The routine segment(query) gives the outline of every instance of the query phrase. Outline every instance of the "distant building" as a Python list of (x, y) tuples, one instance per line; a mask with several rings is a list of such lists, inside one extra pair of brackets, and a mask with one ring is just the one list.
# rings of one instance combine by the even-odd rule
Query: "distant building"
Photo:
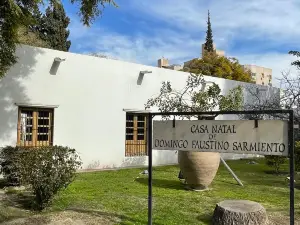
[(183, 65), (177, 64), (173, 64), (169, 66), (168, 67), (168, 68), (174, 70), (178, 70), (176, 71), (183, 69)]
[(251, 71), (253, 82), (254, 80), (256, 84), (264, 85), (268, 85), (272, 86), (272, 69), (259, 66), (255, 65), (243, 65), (244, 68), (249, 70)]
[(167, 59), (163, 57), (159, 59), (158, 60), (158, 66), (159, 68), (163, 68), (169, 66), (169, 62), (168, 59)]
[(174, 70), (179, 70), (183, 69), (183, 66), (179, 64), (175, 64), (169, 65), (169, 63), (168, 59), (167, 59), (163, 57), (160, 59), (158, 59), (158, 67), (160, 68), (164, 68)]
[[(244, 69), (247, 69), (251, 71), (252, 79), (256, 84), (263, 85), (267, 85), (272, 86), (272, 69), (259, 66), (246, 64), (247, 65), (242, 65)], [(183, 65), (175, 64), (169, 65), (169, 60), (163, 57), (159, 59), (158, 60), (158, 67), (160, 68), (164, 68), (173, 70), (177, 70), (177, 71), (182, 69), (185, 67), (189, 67), (193, 60), (201, 59), (201, 57), (197, 58), (194, 58), (188, 61), (184, 62), (184, 64)], [(214, 52), (219, 56), (225, 56), (225, 51), (216, 49), (216, 45), (214, 43), (213, 48), (214, 46)], [(202, 46), (201, 50), (202, 50), (201, 55), (203, 58), (203, 55), (205, 51), (204, 46), (205, 48), (205, 44), (202, 44)]]

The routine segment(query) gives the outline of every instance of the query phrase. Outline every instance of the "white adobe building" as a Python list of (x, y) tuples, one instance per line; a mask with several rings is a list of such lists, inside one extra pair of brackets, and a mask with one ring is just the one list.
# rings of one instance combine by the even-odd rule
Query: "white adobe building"
[[(145, 117), (141, 115), (126, 115), (126, 112), (144, 110), (144, 105), (149, 98), (159, 93), (162, 81), (169, 80), (174, 88), (181, 89), (185, 84), (188, 73), (115, 60), (27, 46), (22, 46), (17, 49), (18, 63), (14, 65), (0, 82), (0, 147), (19, 144), (36, 145), (46, 145), (50, 144), (68, 146), (74, 148), (79, 152), (83, 162), (83, 169), (98, 169), (147, 165)], [(173, 151), (157, 151), (153, 150), (153, 165), (177, 164), (177, 154)], [(253, 85), (234, 81), (206, 76), (205, 80), (216, 82), (221, 88), (224, 93), (238, 85)], [(278, 93), (278, 89), (264, 86), (268, 92)], [(245, 157), (242, 155), (227, 154), (225, 158)], [(251, 100), (246, 90), (244, 96), (246, 102)], [(141, 71), (151, 71), (151, 73), (144, 73)], [(216, 119), (225, 119), (220, 116)]]

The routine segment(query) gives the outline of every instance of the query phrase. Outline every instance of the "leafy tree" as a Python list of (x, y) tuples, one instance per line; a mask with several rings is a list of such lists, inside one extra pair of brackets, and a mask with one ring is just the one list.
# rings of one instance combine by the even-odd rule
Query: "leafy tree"
[[(299, 125), (300, 121), (300, 78), (299, 74), (295, 76), (289, 72), (282, 72), (282, 76), (279, 80), (281, 89), (281, 96), (272, 94), (266, 98), (261, 100), (259, 97), (260, 93), (256, 86), (256, 90), (247, 89), (249, 93), (258, 101), (254, 101), (250, 104), (245, 105), (244, 110), (268, 110), (289, 109), (293, 109), (294, 113), (294, 123)], [(274, 168), (275, 172), (278, 173), (281, 166), (287, 159), (286, 157), (278, 156), (265, 156), (266, 164)], [(295, 139), (295, 144), (294, 148), (295, 152), (295, 167), (296, 171), (300, 171), (300, 134), (299, 129), (294, 129)], [(261, 119), (288, 120), (288, 115), (284, 114), (263, 115), (259, 115), (252, 115), (242, 116), (241, 120), (242, 119)], [(300, 60), (295, 60), (297, 61), (292, 62), (292, 65), (297, 67), (298, 70), (300, 70)], [(300, 58), (300, 53), (296, 51), (291, 51), (288, 53)]]
[(300, 172), (300, 141), (296, 141), (295, 144), (294, 148), (295, 154), (295, 171)]
[(49, 44), (45, 41), (40, 38), (38, 30), (40, 20), (42, 16), (41, 12), (38, 9), (31, 13), (32, 18), (29, 24), (25, 25), (20, 25), (17, 30), (17, 34), (19, 43), (22, 44), (39, 47), (50, 48)]
[(207, 27), (206, 36), (206, 40), (204, 48), (207, 52), (214, 52), (213, 42), (212, 27), (211, 29), (210, 14), (208, 10), (208, 16)]
[[(241, 86), (238, 86), (230, 90), (230, 92), (226, 95), (221, 95), (221, 90), (217, 84), (213, 83), (206, 88), (206, 83), (202, 75), (190, 74), (186, 82), (185, 87), (181, 90), (177, 90), (173, 89), (170, 82), (163, 82), (158, 96), (149, 99), (145, 105), (145, 108), (158, 107), (158, 110), (162, 112), (187, 112), (208, 111), (212, 111), (217, 107), (221, 110), (238, 110), (242, 107), (243, 103), (243, 91)], [(181, 117), (190, 119), (193, 116), (183, 116)], [(168, 118), (168, 116), (163, 116), (163, 118)]]
[(243, 67), (236, 58), (228, 58), (224, 56), (217, 56), (214, 52), (210, 52), (203, 55), (202, 59), (194, 59), (188, 66), (183, 69), (184, 71), (193, 73), (200, 74), (228, 79), (233, 80), (247, 82), (253, 82), (251, 76), (251, 72)]
[[(0, 3), (0, 78), (4, 76), (6, 72), (17, 60), (15, 55), (16, 45), (20, 42), (18, 33), (18, 29), (22, 26), (28, 27), (34, 23), (33, 16), (38, 10), (39, 5), (43, 3), (48, 2), (52, 5), (57, 3), (57, 0), (51, 0), (47, 1), (43, 0), (1, 0)], [(103, 10), (106, 5), (112, 5), (117, 6), (114, 0), (69, 0), (73, 3), (79, 3), (79, 15), (82, 23), (87, 26), (90, 26), (98, 16), (102, 15)]]
[[(290, 53), (292, 55), (300, 58), (300, 52), (298, 51), (289, 51), (289, 55)], [(297, 61), (293, 61), (292, 64), (292, 65), (296, 66), (300, 71), (300, 60), (295, 60)]]
[(274, 169), (276, 174), (279, 174), (280, 173), (280, 169), (281, 167), (285, 162), (287, 158), (283, 156), (271, 155), (266, 155), (265, 158), (266, 164)]
[(39, 24), (37, 29), (41, 38), (44, 42), (49, 43), (50, 48), (62, 51), (68, 51), (71, 45), (71, 41), (67, 40), (69, 36), (70, 33), (68, 29), (67, 31), (68, 24), (69, 26), (70, 21), (69, 17), (66, 16), (65, 11), (62, 5), (60, 4), (54, 4), (53, 6), (49, 6), (46, 10), (45, 15), (42, 16), (39, 20)]
[(204, 51), (201, 59), (195, 59), (191, 61), (191, 63), (183, 68), (183, 71), (188, 72), (223, 78), (233, 80), (247, 82), (254, 82), (252, 79), (250, 70), (245, 69), (239, 62), (236, 58), (228, 58), (224, 56), (219, 56), (217, 55), (213, 46), (213, 37), (210, 19), (210, 13), (208, 10), (208, 16), (206, 36), (206, 41), (204, 45)]
[(38, 47), (47, 48), (51, 48), (51, 46), (44, 40), (42, 40), (38, 33), (33, 30), (30, 28), (24, 26), (20, 26), (18, 29), (18, 39), (20, 44), (23, 44)]

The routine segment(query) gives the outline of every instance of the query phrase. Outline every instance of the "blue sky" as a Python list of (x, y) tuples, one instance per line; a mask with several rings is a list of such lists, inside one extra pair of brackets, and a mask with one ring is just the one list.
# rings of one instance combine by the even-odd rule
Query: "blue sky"
[(87, 54), (92, 52), (104, 54), (122, 60), (155, 66), (158, 58), (163, 56), (169, 59), (170, 63), (182, 63), (192, 58), (199, 57), (201, 53), (200, 48), (205, 38), (207, 15), (207, 10), (210, 9), (214, 41), (218, 49), (224, 50), (226, 55), (238, 58), (242, 64), (255, 64), (271, 68), (275, 77), (280, 77), (281, 71), (290, 69), (290, 63), (293, 58), (286, 53), (290, 50), (300, 50), (300, 0), (294, 0), (200, 0), (115, 0), (119, 7), (115, 8), (111, 6), (106, 7), (101, 18), (98, 18), (90, 28), (85, 27), (81, 24), (78, 14), (78, 8), (67, 0), (62, 0), (68, 15), (71, 19), (70, 30), (70, 38), (72, 42), (70, 52)]

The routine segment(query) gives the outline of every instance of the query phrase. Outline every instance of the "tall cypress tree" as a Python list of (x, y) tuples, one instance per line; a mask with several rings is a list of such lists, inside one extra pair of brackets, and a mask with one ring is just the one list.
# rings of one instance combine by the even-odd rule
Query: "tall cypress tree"
[(39, 32), (41, 39), (47, 42), (50, 46), (50, 48), (62, 51), (68, 51), (71, 45), (71, 41), (69, 40), (68, 39), (70, 33), (67, 29), (68, 25), (69, 25), (70, 21), (69, 17), (66, 16), (65, 11), (62, 4), (57, 4), (52, 5), (47, 8), (45, 13), (40, 20), (39, 27)]
[(207, 27), (206, 36), (206, 40), (204, 48), (207, 52), (212, 52), (214, 51), (213, 44), (213, 38), (211, 25), (210, 18), (210, 13), (208, 9), (208, 16)]

